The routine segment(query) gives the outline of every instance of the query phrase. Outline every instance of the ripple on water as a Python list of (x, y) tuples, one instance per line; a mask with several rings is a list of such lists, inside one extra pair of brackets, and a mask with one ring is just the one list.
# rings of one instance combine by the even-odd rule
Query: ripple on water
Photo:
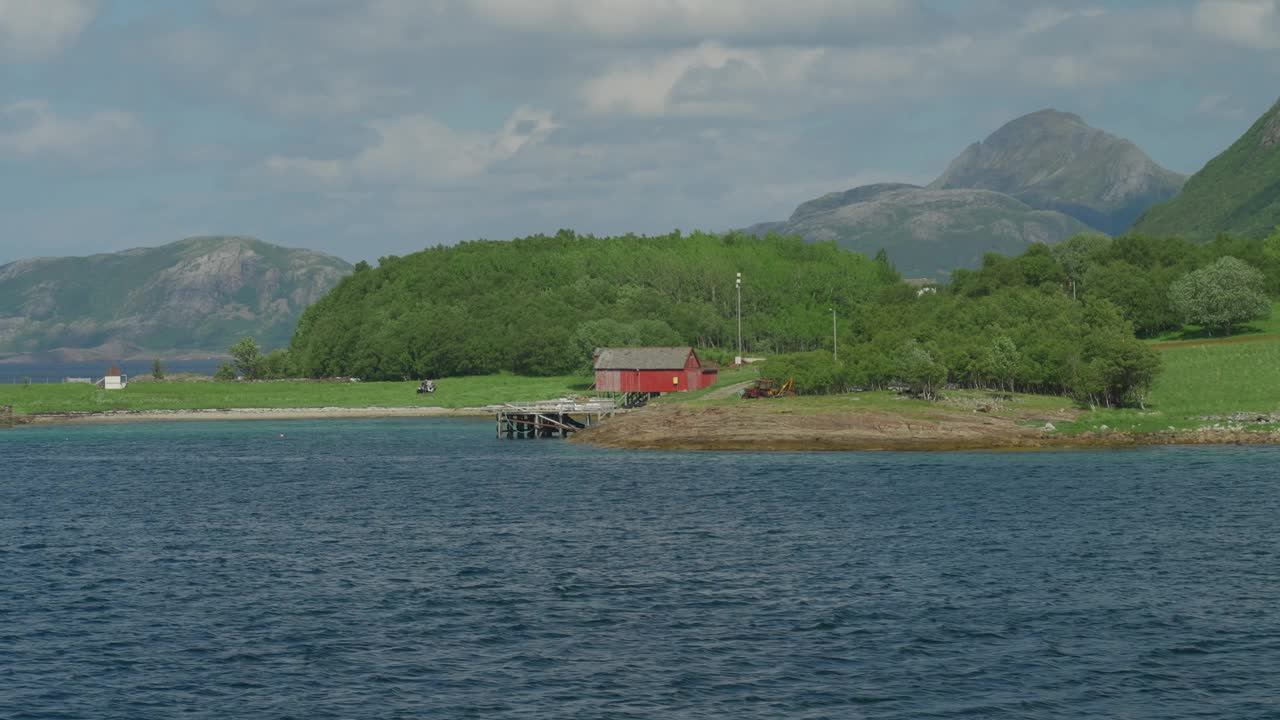
[(1280, 666), (1280, 625), (1274, 603), (1280, 495), (1274, 488), (1276, 451), (1266, 448), (1163, 448), (1122, 453), (781, 455), (598, 452), (562, 443), (494, 442), (488, 424), (426, 420), (226, 423), (108, 428), (23, 428), (0, 436), (0, 717), (192, 717), (779, 718), (1243, 718), (1275, 712), (1273, 668)]

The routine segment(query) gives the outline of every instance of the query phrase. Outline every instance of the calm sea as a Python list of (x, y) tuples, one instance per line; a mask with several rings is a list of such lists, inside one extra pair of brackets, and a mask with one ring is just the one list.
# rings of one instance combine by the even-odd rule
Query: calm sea
[(229, 422), (0, 430), (0, 718), (21, 718), (1231, 718), (1275, 717), (1280, 710), (1280, 452), (1269, 448), (1200, 448), (1033, 454), (703, 454), (597, 451), (555, 441), (496, 441), (489, 422), (425, 421)]

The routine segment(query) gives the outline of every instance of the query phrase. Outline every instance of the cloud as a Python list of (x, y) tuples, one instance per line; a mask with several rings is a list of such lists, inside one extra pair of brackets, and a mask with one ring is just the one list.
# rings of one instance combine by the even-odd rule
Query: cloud
[(203, 84), (215, 86), (234, 97), (250, 100), (278, 115), (334, 115), (358, 113), (385, 100), (407, 96), (409, 89), (381, 79), (330, 55), (326, 41), (307, 42), (304, 36), (270, 41), (241, 47), (239, 37), (204, 29), (186, 29), (156, 40), (155, 49), (172, 70), (188, 77), (198, 77)]
[(514, 111), (499, 130), (492, 132), (456, 130), (428, 115), (411, 115), (371, 122), (368, 128), (376, 134), (376, 141), (348, 159), (318, 159), (273, 155), (265, 161), (263, 169), (270, 175), (301, 178), (319, 183), (385, 182), (433, 185), (466, 182), (480, 178), (498, 165), (515, 157), (524, 150), (547, 139), (557, 127), (549, 111), (523, 106)]
[(23, 157), (46, 156), (88, 161), (94, 153), (113, 154), (142, 142), (144, 133), (136, 117), (129, 113), (116, 110), (96, 112), (80, 118), (63, 117), (54, 112), (47, 102), (40, 100), (28, 100), (14, 103), (0, 109), (0, 154)]
[(922, 102), (998, 88), (1002, 90), (1093, 89), (1172, 71), (1186, 63), (1193, 53), (1168, 51), (1168, 39), (1185, 33), (1187, 13), (1163, 8), (1135, 11), (1088, 7), (1070, 10), (1042, 8), (948, 26), (945, 31), (878, 38), (857, 43), (749, 45), (707, 41), (690, 48), (647, 48), (624, 51), (580, 84), (578, 94), (586, 112), (595, 115), (750, 117), (798, 116), (868, 103)]
[(908, 16), (918, 11), (918, 3), (913, 0), (794, 0), (787, 2), (772, 0), (648, 0), (642, 3), (631, 0), (546, 0), (539, 2), (524, 0), (471, 0), (466, 4), (481, 17), (496, 25), (518, 30), (614, 39), (674, 39), (693, 40), (762, 37), (789, 40), (802, 36), (829, 35), (837, 31), (856, 31), (870, 23)]
[(35, 60), (46, 58), (55, 54), (77, 39), (96, 13), (96, 0), (0, 0), (0, 59)]
[(1194, 13), (1194, 25), (1204, 33), (1243, 47), (1266, 50), (1280, 48), (1280, 8), (1275, 0), (1204, 0), (1197, 4)]

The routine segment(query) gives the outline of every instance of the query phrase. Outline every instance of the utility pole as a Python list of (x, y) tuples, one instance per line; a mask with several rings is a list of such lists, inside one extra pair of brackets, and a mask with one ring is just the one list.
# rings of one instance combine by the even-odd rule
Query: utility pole
[(737, 361), (740, 366), (743, 362), (742, 331), (741, 306), (742, 272), (737, 272), (736, 277), (737, 305), (738, 353)]
[(830, 309), (832, 314), (833, 332), (833, 362), (838, 362), (837, 326), (836, 321), (836, 312), (834, 307)]

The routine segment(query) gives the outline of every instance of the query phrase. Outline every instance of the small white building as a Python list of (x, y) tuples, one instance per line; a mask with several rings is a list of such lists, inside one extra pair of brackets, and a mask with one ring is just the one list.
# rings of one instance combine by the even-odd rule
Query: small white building
[(123, 374), (119, 367), (113, 364), (107, 371), (104, 377), (97, 385), (104, 390), (117, 390), (124, 389), (127, 385), (127, 376)]

